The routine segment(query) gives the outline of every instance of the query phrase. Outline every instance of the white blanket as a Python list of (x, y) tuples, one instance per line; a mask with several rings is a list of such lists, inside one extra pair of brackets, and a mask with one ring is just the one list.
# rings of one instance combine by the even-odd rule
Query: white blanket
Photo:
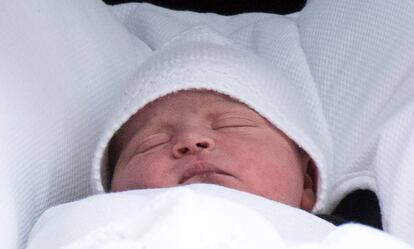
[(56, 207), (46, 212), (35, 227), (30, 237), (28, 249), (89, 249), (96, 248), (103, 249), (120, 248), (151, 249), (248, 249), (259, 248), (263, 249), (306, 248), (383, 248), (412, 248), (402, 242), (382, 232), (359, 225), (346, 225), (336, 228), (331, 224), (307, 212), (243, 192), (212, 185), (199, 184), (166, 189), (139, 190), (94, 196), (90, 198)]
[[(414, 177), (413, 162), (414, 140), (414, 106), (413, 102), (414, 56), (414, 2), (410, 0), (389, 1), (329, 0), (311, 0), (296, 19), (260, 13), (238, 15), (234, 17), (173, 11), (142, 4), (108, 7), (98, 0), (69, 0), (55, 1), (16, 0), (0, 2), (2, 13), (0, 17), (0, 111), (2, 118), (0, 125), (0, 159), (1, 175), (0, 238), (5, 248), (23, 248), (29, 232), (36, 219), (47, 207), (90, 195), (89, 171), (98, 137), (115, 100), (119, 98), (128, 80), (151, 50), (160, 46), (173, 36), (196, 25), (203, 24), (232, 39), (294, 75), (293, 58), (305, 59), (311, 72), (293, 77), (297, 83), (311, 75), (316, 84), (333, 139), (334, 161), (325, 208), (331, 209), (341, 197), (353, 189), (363, 187), (374, 189), (379, 195), (384, 227), (389, 232), (413, 244), (414, 204), (411, 182)], [(292, 41), (304, 50), (293, 53), (285, 47), (291, 47)], [(286, 31), (297, 29), (295, 34)]]

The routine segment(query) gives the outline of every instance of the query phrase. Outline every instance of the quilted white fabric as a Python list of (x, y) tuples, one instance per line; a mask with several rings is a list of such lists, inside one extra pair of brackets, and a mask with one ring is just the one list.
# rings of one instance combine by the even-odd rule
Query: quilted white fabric
[(99, 1), (67, 0), (59, 1), (47, 0), (43, 1), (17, 0), (15, 1), (0, 1), (0, 111), (1, 115), (0, 128), (0, 218), (1, 222), (0, 231), (1, 248), (23, 248), (29, 232), (36, 219), (47, 207), (90, 195), (90, 168), (100, 132), (115, 99), (120, 96), (132, 73), (150, 50), (147, 46), (135, 37), (130, 35), (103, 3)]
[(299, 17), (298, 22), (302, 46), (308, 58), (314, 79), (318, 86), (325, 112), (333, 138), (334, 158), (334, 169), (329, 176), (333, 184), (330, 188), (328, 199), (330, 203), (335, 203), (348, 192), (358, 187), (372, 189), (378, 194), (381, 206), (383, 223), (385, 230), (414, 244), (414, 193), (411, 185), (414, 178), (414, 14), (414, 2), (409, 0), (395, 1), (376, 1), (372, 0), (362, 1), (323, 1), (310, 1)]

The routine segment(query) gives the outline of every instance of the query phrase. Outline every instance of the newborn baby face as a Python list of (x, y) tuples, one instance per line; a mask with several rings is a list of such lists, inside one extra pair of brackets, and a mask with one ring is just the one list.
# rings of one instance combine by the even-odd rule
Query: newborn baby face
[(112, 191), (135, 189), (169, 187), (194, 183), (211, 183), (255, 194), (296, 207), (311, 210), (315, 201), (311, 171), (312, 161), (306, 153), (302, 153), (295, 143), (256, 112), (245, 105), (234, 100), (227, 96), (210, 91), (193, 90), (174, 93), (161, 98), (143, 108), (124, 124), (112, 140), (110, 148), (110, 159), (115, 165), (111, 186)]

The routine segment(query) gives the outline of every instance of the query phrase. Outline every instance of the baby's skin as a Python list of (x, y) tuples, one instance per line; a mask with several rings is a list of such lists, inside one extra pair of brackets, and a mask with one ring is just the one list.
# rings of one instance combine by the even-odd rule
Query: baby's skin
[(210, 183), (251, 193), (309, 211), (313, 208), (315, 201), (315, 188), (316, 174), (315, 166), (308, 154), (304, 152), (287, 136), (251, 108), (225, 95), (206, 90), (190, 90), (173, 93), (160, 98), (148, 104), (129, 119), (113, 137), (109, 150), (109, 159), (114, 168), (111, 185), (111, 191), (121, 191), (135, 189), (170, 187), (194, 183)]

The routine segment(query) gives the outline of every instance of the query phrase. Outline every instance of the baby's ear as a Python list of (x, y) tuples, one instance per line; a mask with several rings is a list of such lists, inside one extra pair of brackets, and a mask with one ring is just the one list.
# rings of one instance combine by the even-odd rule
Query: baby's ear
[(304, 181), (302, 197), (301, 202), (301, 209), (311, 212), (316, 202), (317, 184), (317, 170), (316, 166), (314, 162), (306, 152), (305, 152), (303, 153), (302, 154), (302, 160), (304, 171)]

